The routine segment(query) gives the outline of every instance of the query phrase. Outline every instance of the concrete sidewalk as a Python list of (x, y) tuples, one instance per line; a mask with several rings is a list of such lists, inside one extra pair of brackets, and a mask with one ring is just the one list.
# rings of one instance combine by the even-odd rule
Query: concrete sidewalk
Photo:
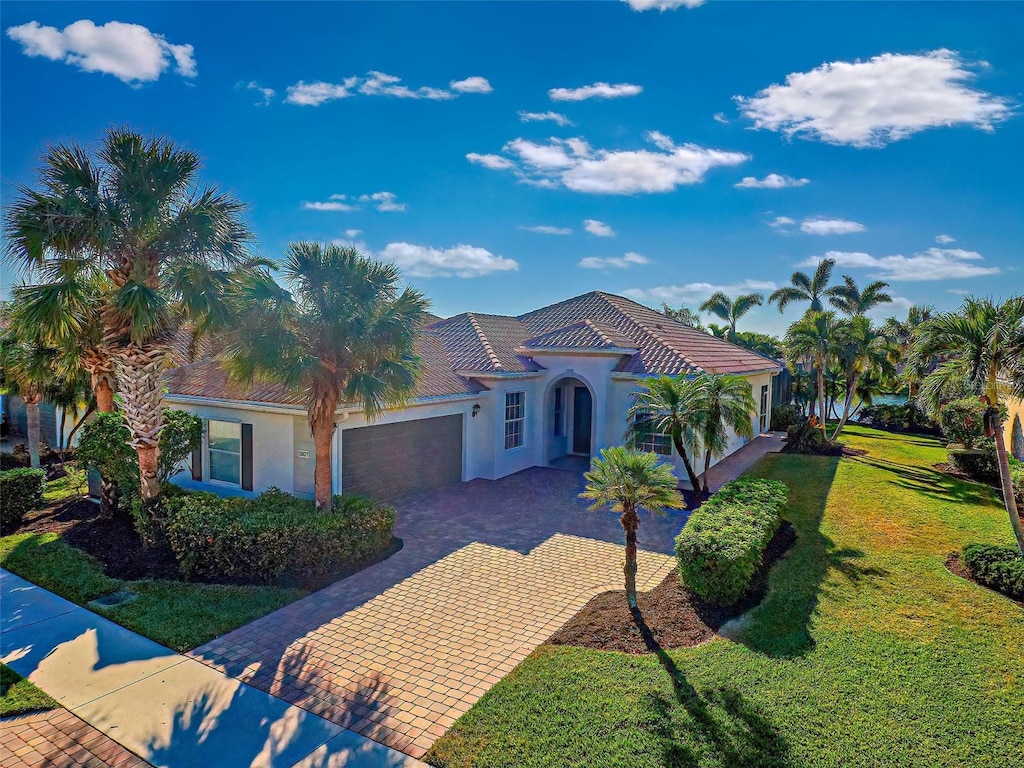
[(713, 493), (720, 489), (722, 485), (739, 477), (766, 454), (780, 452), (786, 444), (787, 436), (785, 432), (770, 432), (759, 435), (741, 448), (711, 467), (707, 472), (709, 489)]
[(44, 690), (67, 709), (153, 765), (174, 768), (191, 766), (324, 768), (413, 768), (424, 764), (181, 655), (0, 569), (0, 660)]

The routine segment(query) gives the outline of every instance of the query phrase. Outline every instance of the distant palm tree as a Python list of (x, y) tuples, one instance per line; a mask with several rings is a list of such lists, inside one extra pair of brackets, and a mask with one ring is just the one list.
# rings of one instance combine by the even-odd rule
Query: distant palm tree
[(330, 513), (332, 505), (332, 442), (338, 405), (342, 402), (356, 403), (371, 419), (385, 409), (403, 404), (415, 386), (419, 362), (413, 355), (414, 335), (430, 303), (413, 287), (400, 288), (401, 276), (394, 264), (375, 261), (360, 254), (355, 248), (309, 242), (291, 243), (279, 268), (290, 290), (280, 287), (265, 269), (246, 274), (237, 289), (238, 324), (236, 332), (230, 336), (222, 358), (231, 377), (246, 382), (257, 380), (276, 382), (304, 394), (315, 450), (314, 496), (317, 510)]
[(857, 395), (861, 384), (867, 374), (885, 375), (893, 373), (899, 354), (898, 346), (882, 330), (875, 328), (867, 318), (862, 316), (855, 316), (839, 326), (837, 336), (837, 353), (844, 380), (844, 400), (843, 411), (838, 424), (831, 438), (832, 442), (838, 438), (850, 417), (853, 400)]
[(661, 376), (646, 381), (643, 389), (636, 393), (634, 403), (628, 411), (628, 438), (634, 446), (652, 433), (668, 435), (683, 464), (692, 488), (696, 493), (699, 487), (698, 478), (691, 463), (688, 451), (694, 442), (694, 429), (698, 416), (694, 400), (697, 393), (697, 386), (693, 378)]
[(821, 416), (820, 421), (823, 435), (827, 438), (826, 426), (827, 410), (825, 400), (825, 385), (824, 372), (835, 355), (837, 343), (836, 337), (839, 325), (834, 312), (816, 312), (810, 311), (788, 329), (786, 336), (786, 347), (793, 361), (808, 357), (814, 361), (816, 380), (816, 393)]
[(901, 359), (903, 364), (899, 379), (908, 390), (908, 394), (911, 399), (916, 399), (924, 379), (940, 362), (936, 359), (922, 359), (910, 354), (916, 331), (921, 324), (931, 319), (934, 314), (934, 307), (930, 305), (912, 305), (908, 310), (907, 318), (901, 321), (894, 317), (887, 318), (883, 326), (883, 332), (899, 346)]
[(607, 507), (620, 514), (620, 522), (625, 534), (625, 557), (624, 572), (626, 597), (630, 609), (637, 609), (637, 594), (636, 590), (638, 509), (660, 512), (665, 509), (681, 509), (686, 505), (676, 489), (677, 480), (670, 466), (660, 462), (655, 454), (642, 452), (619, 446), (602, 450), (600, 456), (592, 460), (590, 470), (585, 473), (586, 487), (579, 497), (593, 501), (589, 509), (596, 510)]
[(925, 384), (940, 393), (946, 391), (956, 395), (965, 382), (974, 393), (986, 397), (990, 406), (1004, 503), (1020, 550), (1024, 556), (1024, 530), (1016, 505), (1005, 443), (1000, 410), (1003, 380), (1008, 380), (1012, 388), (1015, 376), (1022, 368), (1020, 352), (1024, 345), (1021, 340), (1024, 333), (1024, 296), (1016, 296), (1001, 303), (985, 298), (968, 297), (957, 312), (941, 313), (919, 326), (911, 355), (920, 359), (943, 358), (944, 362), (927, 377)]
[(736, 375), (703, 373), (695, 379), (696, 393), (694, 405), (699, 415), (695, 431), (704, 451), (704, 468), (701, 492), (704, 496), (709, 495), (708, 472), (712, 458), (723, 457), (728, 447), (728, 427), (741, 437), (751, 438), (753, 434), (752, 416), (757, 412), (749, 379)]
[(770, 295), (768, 301), (777, 304), (780, 314), (792, 303), (805, 301), (809, 303), (808, 311), (820, 312), (825, 310), (825, 301), (838, 293), (839, 287), (828, 287), (835, 264), (835, 260), (827, 257), (819, 262), (813, 276), (809, 276), (805, 273), (798, 271), (793, 273), (791, 277), (791, 286), (779, 288)]
[(892, 303), (892, 296), (884, 291), (890, 285), (882, 281), (874, 281), (869, 284), (861, 291), (852, 277), (848, 275), (843, 275), (844, 285), (835, 288), (835, 293), (829, 297), (830, 304), (850, 317), (862, 316), (875, 307), (885, 303)]
[(713, 314), (726, 322), (728, 326), (728, 333), (726, 338), (732, 342), (736, 337), (736, 328), (738, 320), (756, 306), (763, 304), (764, 298), (761, 293), (752, 293), (739, 296), (734, 300), (721, 291), (717, 291), (706, 301), (700, 305), (700, 311)]
[(728, 325), (721, 325), (714, 323), (709, 323), (707, 327), (707, 332), (712, 335), (718, 338), (727, 339), (729, 334), (729, 329)]
[(659, 312), (680, 323), (703, 331), (703, 326), (700, 318), (700, 314), (685, 305), (681, 305), (677, 308), (672, 307), (663, 301)]

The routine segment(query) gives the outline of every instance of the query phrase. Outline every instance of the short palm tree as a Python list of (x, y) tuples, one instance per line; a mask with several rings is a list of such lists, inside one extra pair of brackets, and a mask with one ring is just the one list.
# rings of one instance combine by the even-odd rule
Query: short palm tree
[(757, 412), (749, 379), (737, 375), (704, 373), (695, 378), (696, 395), (694, 399), (694, 407), (699, 415), (695, 427), (696, 436), (704, 450), (704, 468), (701, 492), (704, 496), (709, 495), (708, 472), (712, 458), (723, 457), (728, 447), (728, 427), (739, 436), (749, 438), (753, 437), (753, 425), (752, 416)]
[(866, 317), (856, 315), (839, 327), (837, 337), (837, 354), (844, 378), (844, 402), (842, 416), (830, 440), (835, 441), (841, 433), (850, 417), (853, 402), (866, 375), (886, 376), (894, 373), (900, 349), (884, 331), (874, 327)]
[(625, 534), (625, 558), (624, 571), (626, 596), (630, 609), (637, 609), (636, 577), (637, 567), (637, 533), (639, 522), (638, 509), (644, 509), (654, 512), (660, 512), (666, 509), (682, 509), (685, 501), (676, 489), (677, 480), (670, 466), (659, 462), (657, 455), (618, 446), (602, 450), (600, 455), (592, 460), (590, 470), (585, 473), (586, 487), (579, 497), (592, 501), (591, 509), (596, 510), (608, 507), (614, 512), (620, 513), (620, 522)]
[(862, 290), (858, 287), (855, 280), (850, 275), (843, 275), (844, 284), (835, 288), (835, 293), (828, 298), (831, 305), (848, 316), (853, 317), (863, 316), (870, 310), (882, 304), (892, 303), (892, 296), (884, 291), (890, 285), (882, 281), (873, 281)]
[(722, 291), (717, 291), (706, 301), (700, 305), (700, 311), (712, 314), (725, 321), (728, 325), (728, 333), (726, 338), (730, 341), (734, 341), (736, 337), (736, 328), (738, 320), (755, 307), (763, 304), (764, 298), (761, 293), (753, 293), (742, 295), (733, 300)]
[(791, 285), (780, 288), (773, 292), (768, 298), (769, 303), (776, 303), (781, 314), (791, 303), (806, 301), (810, 303), (807, 311), (820, 312), (825, 311), (825, 301), (836, 295), (840, 288), (828, 286), (835, 264), (835, 260), (827, 257), (819, 262), (813, 276), (809, 276), (805, 273), (798, 271), (793, 273), (791, 277)]
[(371, 419), (386, 408), (403, 404), (415, 386), (419, 364), (413, 353), (415, 332), (430, 304), (419, 291), (409, 287), (400, 290), (400, 273), (394, 265), (365, 258), (355, 248), (299, 241), (290, 245), (279, 268), (289, 288), (280, 287), (265, 269), (245, 274), (237, 289), (238, 325), (223, 353), (224, 364), (233, 378), (245, 382), (256, 380), (276, 382), (303, 393), (315, 448), (314, 496), (318, 511), (330, 512), (332, 504), (332, 441), (339, 402), (358, 404)]
[(689, 457), (689, 448), (694, 442), (694, 428), (698, 415), (694, 402), (697, 391), (694, 378), (661, 376), (647, 381), (642, 389), (635, 396), (634, 403), (628, 411), (628, 427), (627, 437), (634, 446), (650, 434), (663, 434), (669, 436), (676, 451), (681, 459), (694, 492), (698, 491), (698, 479)]
[(806, 358), (813, 359), (816, 379), (816, 395), (818, 402), (822, 433), (827, 437), (825, 422), (827, 414), (825, 400), (826, 392), (824, 372), (834, 357), (837, 346), (837, 336), (839, 325), (834, 312), (816, 312), (810, 311), (792, 325), (787, 331), (785, 340), (788, 354), (793, 362)]
[[(221, 298), (228, 271), (246, 264), (251, 234), (240, 218), (245, 207), (231, 196), (199, 183), (200, 157), (162, 138), (147, 138), (125, 127), (109, 130), (93, 154), (75, 144), (50, 146), (45, 152), (36, 187), (22, 186), (5, 213), (6, 259), (20, 264), (40, 275), (55, 292), (75, 281), (102, 280), (94, 305), (102, 328), (100, 351), (116, 363), (119, 393), (140, 466), (141, 497), (146, 505), (158, 496), (158, 438), (161, 426), (162, 376), (169, 362), (168, 343), (178, 328), (187, 322), (200, 333), (227, 316)], [(72, 315), (66, 316), (83, 325), (92, 321)]]
[(678, 308), (674, 308), (662, 301), (660, 312), (670, 318), (684, 325), (695, 328), (699, 330), (703, 330), (699, 312), (694, 311), (684, 304), (681, 304)]
[(1006, 380), (1012, 386), (1016, 372), (1020, 369), (1021, 336), (1024, 332), (1024, 296), (1017, 296), (1001, 303), (985, 298), (968, 297), (957, 312), (941, 313), (919, 326), (911, 356), (928, 359), (939, 357), (945, 361), (926, 378), (926, 386), (933, 384), (954, 394), (965, 382), (976, 395), (985, 397), (992, 408), (993, 426), (1004, 503), (1020, 550), (1024, 555), (1024, 529), (1016, 506), (1000, 414), (1000, 402)]

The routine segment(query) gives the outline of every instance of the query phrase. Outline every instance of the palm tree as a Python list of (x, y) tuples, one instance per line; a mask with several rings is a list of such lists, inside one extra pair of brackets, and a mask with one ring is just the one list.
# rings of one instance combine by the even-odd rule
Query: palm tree
[(1013, 382), (1015, 372), (1020, 370), (1021, 337), (1024, 332), (1024, 296), (1017, 296), (1001, 303), (985, 298), (968, 297), (957, 312), (939, 314), (918, 327), (911, 355), (920, 359), (943, 358), (944, 362), (927, 377), (926, 385), (935, 383), (938, 389), (956, 388), (966, 382), (974, 393), (986, 398), (989, 403), (999, 467), (1003, 499), (1019, 548), (1024, 556), (1024, 529), (1016, 506), (1001, 420), (1000, 401), (1003, 378)]
[(36, 187), (22, 186), (5, 214), (6, 258), (38, 273), (56, 291), (74, 281), (103, 280), (94, 308), (102, 328), (100, 351), (115, 363), (122, 405), (139, 459), (141, 496), (146, 505), (157, 497), (158, 438), (161, 425), (162, 375), (168, 364), (168, 342), (180, 325), (190, 323), (199, 334), (226, 315), (221, 299), (226, 271), (246, 264), (251, 233), (239, 218), (245, 207), (231, 196), (199, 183), (200, 157), (162, 138), (147, 138), (127, 128), (110, 129), (93, 154), (75, 144), (47, 147)]
[(749, 379), (737, 375), (704, 373), (698, 376), (695, 383), (697, 393), (694, 404), (699, 415), (696, 427), (696, 436), (702, 445), (705, 453), (702, 492), (704, 496), (709, 496), (708, 473), (712, 458), (722, 457), (728, 447), (728, 437), (727, 428), (731, 428), (739, 436), (749, 438), (753, 436), (752, 416), (756, 411)]
[(809, 302), (809, 311), (822, 312), (825, 308), (825, 300), (837, 295), (840, 288), (828, 286), (835, 263), (835, 259), (827, 258), (819, 262), (813, 276), (809, 276), (805, 273), (798, 271), (793, 273), (791, 277), (791, 286), (779, 288), (770, 295), (768, 301), (777, 305), (781, 314), (790, 303), (805, 301)]
[(699, 314), (682, 303), (678, 308), (674, 308), (662, 301), (660, 312), (666, 316), (684, 325), (695, 328), (699, 330), (704, 330)]
[(861, 291), (852, 277), (848, 275), (843, 275), (844, 285), (835, 288), (835, 293), (829, 296), (829, 302), (836, 308), (848, 316), (853, 317), (863, 316), (870, 310), (879, 305), (892, 302), (892, 296), (884, 291), (890, 285), (882, 281), (874, 281), (869, 284)]
[(637, 609), (637, 595), (636, 590), (638, 509), (646, 509), (655, 513), (667, 509), (681, 509), (685, 506), (682, 498), (676, 489), (677, 480), (670, 466), (659, 462), (657, 455), (619, 446), (602, 449), (600, 457), (593, 458), (590, 469), (585, 473), (586, 487), (579, 497), (593, 501), (590, 510), (598, 510), (607, 507), (620, 514), (620, 522), (625, 534), (625, 558), (624, 571), (626, 596), (630, 609)]
[(291, 290), (279, 286), (265, 269), (247, 274), (237, 287), (238, 329), (230, 338), (222, 356), (231, 377), (244, 382), (258, 380), (276, 382), (304, 394), (315, 450), (315, 501), (318, 511), (330, 512), (332, 504), (331, 448), (338, 402), (359, 403), (370, 419), (386, 408), (401, 405), (415, 387), (419, 361), (413, 357), (415, 333), (430, 303), (419, 291), (409, 287), (399, 290), (400, 273), (394, 265), (365, 258), (355, 248), (300, 241), (289, 246), (280, 269)]
[(717, 291), (706, 301), (700, 305), (700, 311), (712, 314), (725, 321), (728, 326), (727, 340), (732, 341), (736, 338), (736, 327), (738, 320), (756, 306), (763, 304), (764, 298), (761, 293), (753, 293), (742, 295), (733, 300), (722, 291)]
[(836, 348), (836, 337), (839, 325), (834, 312), (818, 312), (810, 311), (788, 328), (786, 336), (786, 344), (791, 360), (798, 360), (809, 356), (814, 362), (816, 378), (816, 392), (821, 415), (821, 427), (823, 435), (828, 439), (825, 425), (827, 413), (825, 402), (825, 387), (824, 372), (829, 362), (833, 359)]
[(935, 309), (930, 305), (913, 305), (909, 308), (906, 320), (901, 321), (893, 317), (888, 318), (883, 325), (883, 332), (899, 346), (903, 368), (900, 374), (901, 383), (907, 388), (910, 399), (917, 399), (922, 381), (938, 364), (938, 359), (920, 359), (910, 354), (917, 328), (923, 323), (931, 319)]
[(878, 375), (892, 374), (899, 349), (885, 332), (874, 327), (869, 320), (861, 315), (856, 315), (837, 329), (838, 356), (844, 379), (844, 397), (843, 412), (839, 422), (831, 438), (833, 442), (838, 438), (850, 417), (852, 403), (866, 374), (872, 373)]
[(693, 491), (697, 492), (699, 488), (698, 479), (690, 460), (687, 446), (694, 443), (694, 425), (698, 416), (693, 402), (698, 390), (694, 379), (688, 379), (684, 376), (676, 377), (663, 376), (646, 381), (643, 390), (636, 393), (634, 402), (627, 414), (629, 427), (627, 437), (633, 445), (649, 434), (664, 434), (669, 436), (675, 449), (682, 461)]

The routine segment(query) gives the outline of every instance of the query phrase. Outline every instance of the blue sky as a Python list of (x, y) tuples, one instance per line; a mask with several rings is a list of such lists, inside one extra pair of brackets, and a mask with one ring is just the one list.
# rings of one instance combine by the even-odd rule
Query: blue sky
[[(1024, 291), (1021, 250), (1024, 234), (1024, 3), (997, 3), (684, 3), (678, 8), (638, 10), (631, 5), (677, 5), (671, 0), (587, 3), (3, 3), (0, 51), (0, 161), (5, 201), (18, 183), (30, 182), (38, 153), (47, 141), (93, 142), (111, 125), (126, 124), (182, 142), (206, 157), (205, 177), (244, 199), (263, 255), (274, 257), (293, 239), (346, 240), (401, 265), (410, 282), (428, 292), (439, 315), (468, 310), (513, 314), (595, 288), (650, 302), (697, 304), (719, 286), (733, 294), (785, 284), (794, 268), (810, 270), (824, 254), (836, 254), (839, 274), (890, 281), (898, 315), (913, 301), (954, 308), (965, 292), (1003, 297)], [(740, 328), (779, 332), (790, 319), (767, 307), (756, 310)]]

